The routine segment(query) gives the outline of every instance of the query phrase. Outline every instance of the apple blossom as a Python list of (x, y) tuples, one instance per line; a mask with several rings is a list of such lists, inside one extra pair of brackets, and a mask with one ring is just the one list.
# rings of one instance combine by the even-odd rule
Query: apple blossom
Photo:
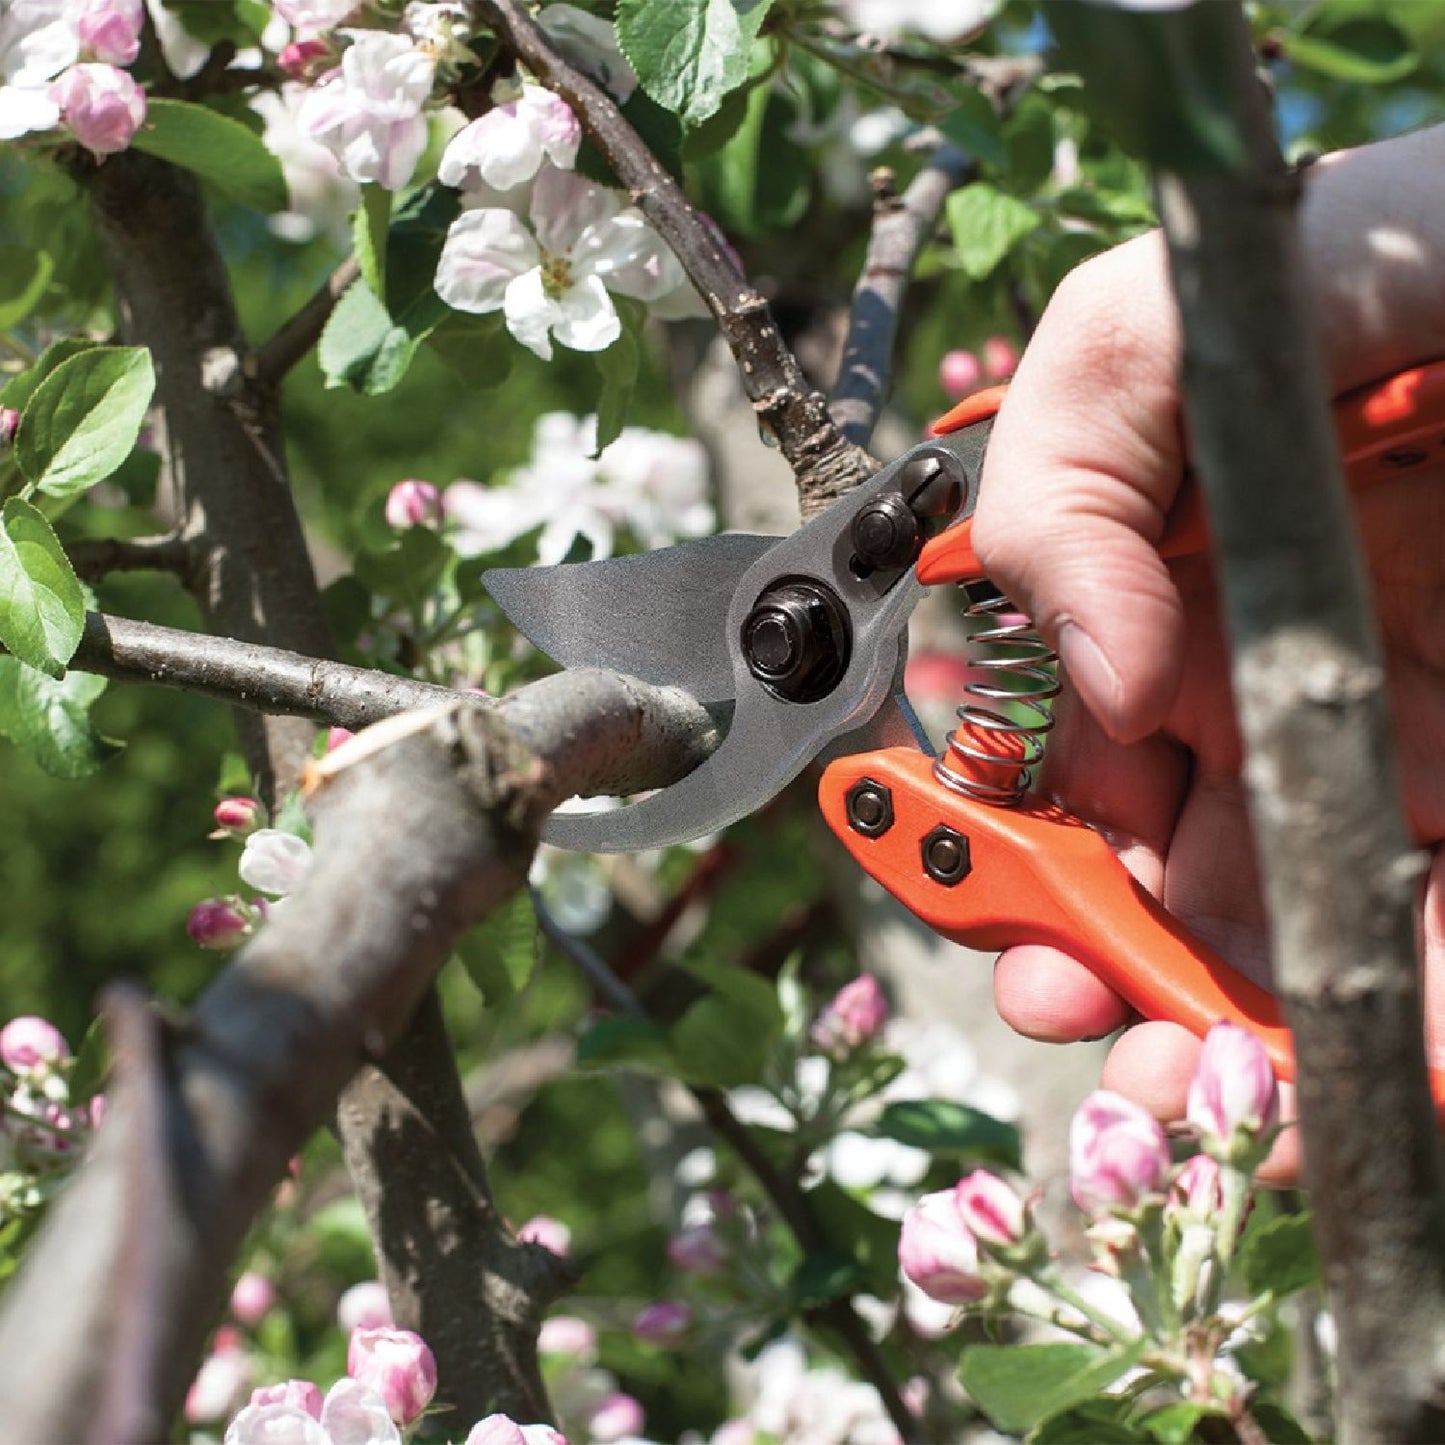
[(250, 1270), (241, 1275), (233, 1288), (229, 1305), (231, 1314), (241, 1323), (248, 1326), (254, 1326), (269, 1313), (276, 1303), (276, 1290), (272, 1281), (258, 1271)]
[(1207, 1155), (1202, 1153), (1191, 1156), (1180, 1170), (1173, 1183), (1170, 1193), (1170, 1205), (1206, 1220), (1215, 1218), (1223, 1203), (1223, 1195), (1220, 1165)]
[(374, 1388), (353, 1378), (343, 1378), (331, 1387), (323, 1401), (321, 1424), (333, 1445), (351, 1442), (367, 1445), (402, 1445), (402, 1436), (394, 1419), (387, 1400)]
[(247, 838), (238, 867), (241, 880), (259, 892), (275, 896), (285, 896), (298, 888), (310, 869), (313, 857), (310, 845), (303, 838), (277, 829), (259, 829)]
[(814, 1025), (811, 1037), (820, 1047), (830, 1050), (854, 1050), (879, 1035), (892, 1013), (881, 985), (875, 976), (865, 973), (844, 986), (825, 1007)]
[(979, 1242), (997, 1248), (1011, 1248), (1021, 1243), (1029, 1232), (1031, 1225), (1027, 1204), (1007, 1182), (987, 1170), (977, 1169), (961, 1180), (955, 1188), (958, 1214)]
[(900, 1233), (899, 1262), (904, 1275), (933, 1299), (953, 1305), (981, 1301), (989, 1292), (989, 1283), (980, 1275), (978, 1245), (960, 1210), (956, 1189), (924, 1195), (904, 1216)]
[(568, 3), (554, 3), (543, 7), (535, 19), (562, 54), (609, 91), (619, 103), (626, 103), (637, 87), (637, 74), (617, 43), (615, 28), (611, 22)]
[(427, 122), (421, 108), (429, 98), (435, 78), (435, 60), (408, 37), (376, 31), (358, 30), (344, 32), (352, 42), (343, 54), (341, 65), (306, 95), (297, 118), (303, 132), (333, 150), (348, 177), (361, 183), (374, 182), (392, 191), (409, 182), (427, 141)]
[(1070, 1173), (1073, 1198), (1080, 1208), (1091, 1214), (1115, 1209), (1128, 1210), (1162, 1189), (1170, 1164), (1167, 1140), (1159, 1123), (1138, 1105), (1111, 1091), (1097, 1090), (1086, 1098), (1075, 1115), (1070, 1129)]
[(334, 726), (327, 731), (326, 748), (327, 753), (337, 750), (356, 735), (353, 731), (342, 727)]
[(342, 23), (359, 7), (360, 0), (274, 0), (274, 10), (302, 37), (330, 30)]
[(222, 952), (235, 948), (251, 933), (257, 918), (256, 910), (239, 898), (231, 897), (205, 899), (195, 905), (187, 918), (186, 929), (191, 939), (202, 948)]
[(50, 95), (59, 108), (61, 122), (85, 148), (98, 158), (125, 150), (146, 116), (146, 95), (128, 73), (112, 65), (97, 63), (82, 63), (71, 66), (51, 86)]
[(0, 9), (0, 140), (13, 140), (24, 134), (52, 129), (59, 123), (60, 106), (50, 93), (50, 82), (80, 57), (80, 39), (72, 0), (13, 0)]
[(588, 1416), (587, 1425), (591, 1440), (597, 1445), (609, 1445), (640, 1434), (645, 1424), (645, 1413), (641, 1404), (632, 1396), (622, 1392), (615, 1392), (602, 1400)]
[(0, 407), (0, 448), (7, 447), (13, 442), (20, 420), (20, 414), (18, 410), (8, 407)]
[(1016, 348), (1008, 338), (995, 335), (986, 341), (983, 348), (983, 369), (990, 380), (996, 382), (1002, 381), (1012, 376), (1016, 370), (1019, 362), (1019, 356)]
[(271, 1405), (283, 1405), (299, 1409), (316, 1421), (320, 1421), (323, 1405), (323, 1395), (318, 1386), (311, 1381), (298, 1379), (291, 1379), (284, 1382), (257, 1387), (252, 1392), (249, 1404), (254, 1406)]
[(409, 1425), (422, 1414), (435, 1392), (437, 1380), (435, 1359), (426, 1343), (414, 1332), (387, 1327), (353, 1330), (348, 1346), (347, 1371), (352, 1378), (373, 1390), (382, 1398), (391, 1417), (399, 1425)]
[(318, 38), (290, 41), (277, 55), (276, 65), (290, 79), (296, 81), (308, 81), (317, 79), (324, 70), (330, 68), (334, 54), (327, 42)]
[(637, 1314), (632, 1323), (632, 1335), (643, 1343), (666, 1346), (680, 1344), (692, 1330), (693, 1316), (690, 1307), (682, 1301), (659, 1301), (645, 1308)]
[(968, 350), (954, 349), (944, 354), (939, 364), (939, 378), (942, 389), (950, 399), (959, 400), (969, 395), (980, 386), (983, 378), (983, 368), (978, 356)]
[(213, 820), (222, 835), (243, 838), (254, 832), (264, 820), (265, 811), (256, 799), (245, 796), (233, 796), (221, 800), (213, 810)]
[(414, 479), (397, 482), (388, 493), (384, 510), (387, 523), (398, 530), (416, 526), (434, 526), (442, 520), (443, 512), (440, 492), (432, 483)]
[(263, 90), (251, 99), (251, 106), (264, 120), (263, 139), (267, 149), (280, 161), (289, 196), (289, 209), (267, 218), (270, 229), (282, 239), (301, 243), (322, 232), (340, 241), (348, 235), (348, 214), (357, 205), (357, 184), (344, 174), (336, 154), (301, 127), (301, 113), (310, 92), (302, 85), (287, 82), (276, 91)]
[(681, 1272), (704, 1277), (713, 1277), (722, 1273), (731, 1252), (712, 1224), (703, 1223), (689, 1226), (670, 1238), (667, 1245), (667, 1256), (671, 1264)]
[(510, 98), (504, 81), (493, 87), (493, 108), (458, 132), (446, 146), (437, 173), (442, 184), (459, 188), (475, 188), (479, 183), (500, 192), (532, 180), (546, 160), (563, 169), (573, 168), (581, 138), (580, 124), (570, 107), (558, 96), (531, 81), (524, 81), (516, 94)]
[(550, 1317), (543, 1321), (538, 1338), (538, 1351), (544, 1354), (576, 1356), (585, 1363), (596, 1357), (597, 1335), (595, 1328), (587, 1321), (575, 1316), (559, 1315)]
[(481, 314), (502, 310), (510, 334), (546, 361), (552, 359), (552, 338), (572, 350), (603, 351), (621, 335), (621, 323), (609, 292), (651, 302), (677, 289), (683, 281), (680, 265), (636, 209), (624, 206), (620, 194), (553, 166), (545, 166), (537, 176), (530, 204), (531, 229), (512, 211), (493, 206), (466, 211), (450, 227), (434, 278), (437, 292), (454, 309)]
[(77, 30), (82, 49), (91, 59), (118, 66), (131, 65), (139, 54), (141, 32), (144, 22), (144, 8), (140, 0), (82, 0), (77, 20)]
[[(234, 1331), (218, 1330), (213, 1351), (203, 1362), (185, 1397), (184, 1412), (186, 1420), (193, 1424), (213, 1424), (224, 1420), (245, 1401), (250, 1391), (254, 1368), (250, 1356), (239, 1345)], [(232, 1438), (228, 1430), (227, 1442)]]
[(506, 1415), (498, 1413), (484, 1418), (473, 1425), (466, 1438), (465, 1445), (525, 1445), (525, 1437), (520, 1427)]
[(1187, 1118), (1199, 1133), (1205, 1151), (1222, 1162), (1242, 1163), (1255, 1153), (1271, 1133), (1279, 1117), (1278, 1083), (1264, 1046), (1249, 1030), (1221, 1021), (1209, 1029), (1187, 1095)]
[(940, 43), (956, 43), (972, 37), (985, 27), (1000, 7), (1000, 0), (955, 0), (948, 4), (940, 4), (935, 0), (840, 0), (838, 8), (846, 19), (862, 31), (887, 39), (897, 38), (911, 31)]
[(210, 46), (187, 29), (183, 17), (163, 0), (145, 0), (146, 8), (167, 67), (177, 79), (184, 80), (191, 78), (204, 66), (210, 54)]
[(48, 1072), (71, 1057), (70, 1048), (60, 1031), (46, 1019), (36, 1016), (19, 1016), (9, 1021), (0, 1032), (0, 1062), (14, 1073), (23, 1075)]
[(378, 1279), (353, 1285), (342, 1294), (336, 1308), (337, 1323), (348, 1335), (360, 1328), (372, 1329), (383, 1326), (390, 1326), (394, 1323), (385, 1286)]
[(571, 1231), (564, 1223), (546, 1215), (537, 1215), (525, 1222), (517, 1231), (517, 1238), (523, 1242), (537, 1244), (562, 1257), (566, 1257), (570, 1253)]

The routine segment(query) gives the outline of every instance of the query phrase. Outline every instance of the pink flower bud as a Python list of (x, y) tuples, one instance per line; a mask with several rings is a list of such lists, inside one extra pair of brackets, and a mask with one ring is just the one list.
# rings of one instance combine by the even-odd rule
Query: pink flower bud
[(99, 1129), (108, 1111), (108, 1103), (107, 1096), (103, 1093), (93, 1096), (86, 1107), (88, 1121), (92, 1131)]
[(316, 80), (321, 69), (333, 64), (333, 50), (325, 41), (318, 38), (309, 38), (290, 42), (282, 48), (277, 57), (277, 65), (287, 77), (298, 82), (307, 83)]
[(9, 1021), (0, 1032), (0, 1061), (13, 1073), (24, 1074), (40, 1071), (48, 1072), (52, 1067), (69, 1059), (71, 1055), (69, 1047), (60, 1031), (46, 1019), (36, 1016), (21, 1016)]
[(1070, 1130), (1070, 1169), (1073, 1199), (1087, 1213), (1134, 1208), (1148, 1195), (1160, 1193), (1170, 1164), (1167, 1140), (1159, 1123), (1138, 1105), (1110, 1091), (1098, 1090), (1088, 1096), (1075, 1115)]
[(400, 1426), (409, 1425), (421, 1415), (435, 1393), (437, 1378), (435, 1359), (426, 1343), (414, 1332), (385, 1327), (353, 1330), (348, 1347), (347, 1372), (354, 1379), (377, 1393), (385, 1402), (392, 1419)]
[(443, 508), (439, 488), (428, 482), (411, 479), (398, 482), (390, 489), (385, 506), (385, 519), (394, 528), (403, 529), (415, 526), (437, 526), (443, 518)]
[(730, 1251), (714, 1228), (707, 1223), (686, 1227), (678, 1234), (668, 1240), (667, 1255), (672, 1265), (681, 1272), (711, 1278), (723, 1272)]
[(222, 1422), (235, 1412), (246, 1400), (251, 1386), (253, 1367), (249, 1357), (221, 1331), (216, 1332), (216, 1349), (202, 1364), (187, 1393), (184, 1405), (185, 1418), (192, 1424), (213, 1424)]
[(990, 1287), (980, 1274), (977, 1241), (962, 1216), (956, 1189), (924, 1195), (903, 1217), (899, 1246), (899, 1261), (903, 1274), (930, 1297), (948, 1304), (964, 1304), (985, 1298)]
[(394, 1322), (385, 1286), (378, 1279), (357, 1284), (347, 1289), (339, 1299), (336, 1312), (338, 1326), (349, 1335), (359, 1329), (372, 1329), (391, 1326)]
[(292, 1379), (284, 1382), (258, 1387), (251, 1393), (250, 1404), (255, 1406), (282, 1405), (301, 1411), (318, 1421), (321, 1417), (323, 1398), (322, 1392), (317, 1385), (307, 1380)]
[(813, 1041), (824, 1049), (853, 1049), (871, 1040), (880, 1032), (890, 1016), (889, 1005), (878, 980), (872, 974), (863, 974), (842, 988), (823, 1010), (812, 1030)]
[(230, 1299), (230, 1313), (241, 1323), (248, 1326), (254, 1326), (270, 1312), (276, 1301), (276, 1291), (272, 1282), (264, 1275), (256, 1271), (246, 1271), (237, 1280)]
[(20, 423), (20, 412), (14, 408), (0, 407), (0, 447), (8, 447), (12, 444)]
[(978, 357), (973, 352), (957, 349), (945, 353), (939, 364), (939, 380), (944, 393), (952, 400), (961, 400), (979, 388), (982, 384), (983, 370)]
[(596, 1329), (588, 1322), (576, 1316), (559, 1315), (547, 1318), (542, 1324), (538, 1340), (538, 1351), (545, 1354), (578, 1356), (585, 1363), (590, 1363), (596, 1354), (597, 1342)]
[(62, 122), (81, 144), (98, 158), (127, 148), (146, 116), (146, 96), (128, 73), (109, 64), (83, 63), (69, 67), (50, 87), (50, 99), (60, 107)]
[(144, 16), (142, 0), (84, 0), (77, 27), (81, 47), (92, 59), (117, 66), (130, 65), (138, 56)]
[(1170, 1203), (1204, 1219), (1212, 1219), (1222, 1206), (1223, 1198), (1220, 1165), (1206, 1154), (1197, 1154), (1188, 1159), (1177, 1176), (1171, 1189)]
[(466, 1438), (465, 1445), (526, 1445), (525, 1437), (520, 1426), (503, 1414), (498, 1413), (487, 1417), (474, 1424)]
[(986, 1170), (977, 1169), (960, 1181), (955, 1190), (959, 1216), (979, 1242), (1001, 1248), (1017, 1246), (1029, 1231), (1030, 1225), (1027, 1206), (1012, 1187), (1002, 1179)]
[(1198, 1131), (1205, 1151), (1226, 1162), (1242, 1162), (1277, 1123), (1279, 1112), (1278, 1084), (1263, 1044), (1246, 1029), (1221, 1021), (1209, 1029), (1187, 1096), (1187, 1119)]
[(201, 947), (216, 951), (228, 951), (238, 946), (251, 933), (253, 922), (252, 912), (233, 897), (206, 899), (194, 906), (187, 920), (186, 928), (191, 939)]
[(640, 1342), (662, 1346), (671, 1346), (681, 1343), (690, 1333), (693, 1323), (693, 1315), (688, 1305), (680, 1301), (660, 1301), (643, 1309), (633, 1320), (632, 1335)]
[(615, 1392), (602, 1400), (590, 1414), (587, 1423), (592, 1441), (600, 1445), (611, 1445), (628, 1437), (641, 1435), (645, 1424), (645, 1413), (642, 1406), (634, 1397), (622, 1392)]
[(1019, 362), (1018, 352), (1011, 341), (1001, 336), (993, 336), (986, 341), (983, 348), (983, 369), (988, 378), (995, 383), (1013, 376)]
[(221, 800), (213, 810), (213, 818), (218, 828), (223, 834), (239, 838), (244, 838), (261, 826), (264, 820), (264, 810), (258, 801), (251, 797), (237, 796)]
[(328, 731), (326, 741), (326, 749), (328, 753), (334, 751), (355, 736), (354, 731), (338, 726), (332, 726)]
[(571, 1231), (564, 1223), (549, 1216), (539, 1215), (527, 1220), (516, 1233), (519, 1241), (540, 1245), (557, 1255), (565, 1257), (570, 1253)]

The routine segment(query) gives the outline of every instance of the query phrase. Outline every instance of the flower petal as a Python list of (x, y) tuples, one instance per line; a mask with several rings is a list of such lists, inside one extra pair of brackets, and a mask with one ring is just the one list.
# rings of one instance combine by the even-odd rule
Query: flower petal
[(619, 194), (590, 182), (572, 171), (558, 169), (549, 165), (539, 172), (533, 192), (531, 218), (539, 242), (543, 249), (558, 256), (571, 253), (587, 229), (606, 222), (623, 210)]
[(621, 335), (621, 323), (607, 289), (596, 276), (582, 276), (554, 302), (552, 329), (557, 341), (571, 349), (586, 352), (598, 352), (606, 349)]
[(506, 293), (518, 278), (530, 272), (535, 276), (538, 290), (541, 286), (538, 248), (522, 222), (515, 214), (497, 207), (464, 212), (451, 225), (439, 260), (434, 285), (441, 298), (456, 309), (482, 314), (502, 309)]
[(574, 270), (577, 274), (601, 276), (610, 290), (646, 301), (657, 299), (677, 289), (684, 279), (680, 264), (638, 211), (629, 208), (599, 223), (591, 224), (578, 238), (573, 249)]

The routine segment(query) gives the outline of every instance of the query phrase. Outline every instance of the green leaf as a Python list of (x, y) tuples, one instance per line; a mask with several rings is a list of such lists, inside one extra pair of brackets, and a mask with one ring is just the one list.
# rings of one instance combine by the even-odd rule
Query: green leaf
[(899, 1222), (880, 1216), (835, 1183), (825, 1181), (807, 1192), (809, 1210), (822, 1229), (831, 1249), (852, 1260), (860, 1274), (862, 1287), (881, 1298), (888, 1298), (897, 1287)]
[(756, 238), (789, 229), (799, 221), (807, 209), (812, 190), (813, 166), (789, 133), (800, 114), (796, 100), (783, 92), (762, 84), (748, 91), (745, 118), (732, 139), (715, 155), (700, 163), (699, 172), (704, 186), (705, 204), (725, 229)]
[(1000, 121), (991, 102), (980, 90), (970, 87), (959, 91), (956, 96), (956, 104), (940, 125), (943, 135), (965, 153), (992, 167), (1000, 168), (1006, 165), (1007, 157)]
[(1045, 185), (1052, 173), (1055, 161), (1054, 109), (1038, 95), (1029, 95), (1021, 102), (1005, 128), (1004, 137), (1007, 160), (1000, 179), (1014, 195), (1031, 197)]
[(751, 1028), (755, 1015), (732, 1001), (711, 994), (691, 1005), (672, 1030), (672, 1046), (681, 1076), (694, 1084), (730, 1089), (759, 1081), (771, 1052), (771, 1040)]
[(953, 193), (947, 201), (947, 216), (955, 246), (964, 270), (972, 279), (981, 280), (992, 273), (1018, 241), (1038, 226), (1041, 218), (1032, 207), (986, 182), (975, 182)]
[(108, 1042), (102, 1020), (98, 1017), (91, 1021), (81, 1042), (75, 1053), (75, 1061), (68, 1080), (70, 1099), (76, 1102), (86, 1102), (101, 1090), (110, 1066)]
[(1251, 1404), (1250, 1413), (1262, 1436), (1273, 1445), (1313, 1445), (1312, 1438), (1288, 1410), (1274, 1403), (1266, 1401), (1259, 1401)]
[(392, 545), (379, 552), (359, 552), (353, 564), (355, 578), (371, 591), (403, 604), (419, 605), (429, 597), (451, 557), (450, 549), (437, 533), (428, 527), (417, 526), (404, 529)]
[(288, 204), (288, 192), (280, 162), (250, 128), (203, 105), (171, 99), (150, 98), (145, 122), (132, 140), (133, 147), (195, 172), (235, 202), (269, 213), (284, 210)]
[(73, 779), (93, 773), (105, 759), (118, 750), (118, 745), (98, 734), (91, 725), (88, 709), (107, 687), (105, 679), (73, 670), (57, 681), (11, 657), (0, 655), (0, 734), (30, 752), (45, 771), (58, 778)]
[(481, 993), (488, 1006), (494, 1008), (502, 1006), (527, 984), (540, 957), (540, 931), (531, 899), (524, 889), (498, 908), (480, 925), (468, 931), (458, 942), (456, 952), (466, 972)]
[(318, 360), (329, 388), (350, 385), (357, 391), (371, 391), (369, 380), (380, 353), (394, 329), (391, 318), (384, 305), (363, 279), (359, 279), (346, 290), (335, 305), (323, 329), (318, 345)]
[(663, 6), (652, 0), (620, 0), (616, 22), (618, 43), (637, 73), (640, 85), (658, 104), (678, 115), (688, 125), (700, 124), (717, 111), (725, 95), (747, 80), (751, 45), (771, 7), (772, 0), (678, 0)]
[(1003, 1432), (1025, 1432), (1048, 1417), (1096, 1396), (1134, 1365), (1147, 1344), (1142, 1338), (1131, 1347), (1105, 1351), (1091, 1345), (1067, 1343), (999, 1346), (977, 1344), (964, 1351), (960, 1363), (959, 1380), (985, 1415)]
[(485, 389), (500, 385), (508, 376), (517, 347), (505, 333), (500, 313), (481, 315), (452, 312), (426, 337), (426, 345), (473, 390)]
[(1292, 62), (1307, 69), (1345, 82), (1382, 85), (1399, 81), (1417, 69), (1420, 57), (1412, 48), (1409, 38), (1394, 22), (1383, 17), (1359, 17), (1326, 27), (1322, 25), (1304, 34), (1279, 36), (1286, 56)]
[(12, 497), (0, 513), (0, 642), (19, 660), (55, 678), (61, 677), (79, 642), (83, 626), (85, 602), (80, 583), (45, 516), (29, 502)]
[(672, 1051), (669, 1031), (665, 1025), (647, 1020), (623, 1017), (604, 1018), (588, 1027), (578, 1040), (575, 1063), (581, 1068), (601, 1069), (622, 1068), (669, 1075), (676, 1072), (676, 1062)]
[(391, 216), (392, 193), (378, 184), (366, 184), (361, 187), (360, 202), (352, 218), (353, 247), (362, 277), (375, 295), (384, 296), (386, 291), (387, 234)]
[(789, 1290), (796, 1309), (803, 1310), (814, 1309), (859, 1291), (863, 1285), (863, 1280), (855, 1260), (833, 1250), (823, 1249), (808, 1254), (795, 1269), (789, 1282)]
[(1148, 1445), (1152, 1438), (1136, 1427), (1129, 1418), (1133, 1412), (1133, 1401), (1104, 1398), (1090, 1400), (1050, 1415), (1028, 1434), (1029, 1445)]
[(64, 336), (51, 343), (32, 366), (10, 379), (0, 393), (0, 404), (23, 412), (31, 397), (43, 381), (65, 361), (82, 352), (97, 348), (97, 343), (83, 336)]
[(934, 1155), (962, 1156), (967, 1159), (991, 1162), (1013, 1170), (1021, 1167), (1021, 1140), (1017, 1129), (979, 1110), (948, 1100), (906, 1100), (889, 1104), (873, 1127), (872, 1133), (924, 1150)]
[(145, 348), (95, 347), (86, 349), (61, 362), (37, 387), (26, 403), (15, 440), (16, 460), (29, 481), (47, 495), (59, 498), (71, 497), (112, 475), (133, 449), (155, 389), (155, 374), (149, 353)]
[(1241, 1266), (1248, 1288), (1253, 1295), (1269, 1291), (1279, 1298), (1319, 1282), (1320, 1263), (1312, 1232), (1309, 1213), (1283, 1215), (1252, 1231), (1243, 1248)]
[(1226, 1413), (1220, 1409), (1184, 1401), (1176, 1401), (1143, 1417), (1139, 1423), (1147, 1434), (1140, 1438), (1158, 1441), (1162, 1445), (1188, 1445), (1196, 1439), (1196, 1429), (1202, 1419), (1220, 1417)]
[(616, 341), (603, 351), (594, 354), (594, 360), (601, 379), (601, 387), (596, 405), (597, 429), (594, 457), (618, 437), (625, 426), (638, 376), (641, 356), (641, 331), (646, 315), (645, 305), (632, 299), (618, 296), (613, 298), (623, 328)]
[(48, 253), (19, 245), (0, 245), (0, 330), (9, 330), (26, 318), (39, 302), (55, 269)]

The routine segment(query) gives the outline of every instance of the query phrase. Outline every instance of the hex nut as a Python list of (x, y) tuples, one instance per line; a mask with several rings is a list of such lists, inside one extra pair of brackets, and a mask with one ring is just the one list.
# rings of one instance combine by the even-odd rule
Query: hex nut
[(968, 837), (945, 825), (938, 825), (922, 839), (921, 854), (924, 870), (935, 882), (951, 887), (963, 880), (972, 871)]
[(846, 794), (846, 813), (849, 824), (853, 831), (870, 838), (881, 837), (893, 826), (894, 814), (890, 790), (873, 779), (865, 777), (854, 784)]

